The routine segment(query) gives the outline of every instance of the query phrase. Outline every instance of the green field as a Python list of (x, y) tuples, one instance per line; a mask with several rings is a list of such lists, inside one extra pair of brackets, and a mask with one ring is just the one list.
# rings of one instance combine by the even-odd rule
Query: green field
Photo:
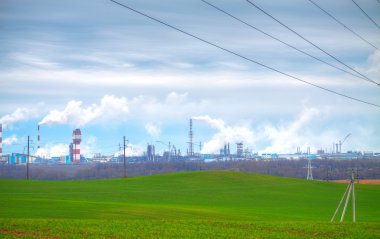
[(329, 223), (331, 217), (345, 189), (345, 184), (268, 176), (225, 171), (180, 173), (123, 179), (80, 181), (46, 181), (0, 180), (0, 237), (5, 238), (380, 238), (380, 185), (356, 185), (357, 213), (357, 224), (351, 224), (351, 206), (348, 210), (345, 223)]

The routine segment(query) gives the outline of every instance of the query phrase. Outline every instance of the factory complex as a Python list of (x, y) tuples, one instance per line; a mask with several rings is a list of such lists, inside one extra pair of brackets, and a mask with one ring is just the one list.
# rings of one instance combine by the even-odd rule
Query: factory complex
[[(253, 160), (257, 161), (264, 160), (298, 160), (305, 159), (309, 160), (320, 159), (330, 159), (334, 160), (345, 159), (359, 159), (363, 158), (376, 159), (380, 159), (380, 153), (353, 151), (342, 152), (342, 146), (345, 141), (350, 135), (349, 133), (344, 139), (333, 145), (333, 149), (330, 153), (321, 149), (312, 154), (309, 146), (305, 152), (301, 152), (301, 147), (297, 147), (294, 153), (287, 154), (267, 153), (255, 153), (244, 147), (244, 142), (226, 142), (218, 153), (210, 154), (202, 154), (202, 142), (197, 143), (193, 142), (193, 123), (191, 118), (190, 121), (189, 139), (186, 154), (182, 154), (180, 149), (177, 149), (173, 144), (160, 141), (156, 142), (168, 147), (160, 154), (156, 152), (154, 144), (148, 144), (142, 154), (132, 156), (126, 155), (126, 147), (124, 138), (124, 147), (119, 147), (119, 152), (109, 155), (104, 155), (97, 153), (90, 157), (84, 157), (81, 153), (82, 131), (78, 128), (73, 130), (72, 135), (72, 140), (68, 145), (68, 155), (64, 155), (52, 157), (45, 157), (31, 154), (29, 150), (29, 142), (27, 152), (13, 152), (9, 154), (3, 154), (2, 141), (2, 124), (0, 124), (0, 164), (17, 165), (25, 165), (29, 163), (36, 164), (77, 164), (100, 163), (128, 163), (151, 162), (192, 161), (201, 161), (205, 162), (216, 161), (241, 160)], [(37, 149), (40, 149), (40, 125), (37, 126)], [(195, 152), (194, 146), (199, 146), (199, 152)]]

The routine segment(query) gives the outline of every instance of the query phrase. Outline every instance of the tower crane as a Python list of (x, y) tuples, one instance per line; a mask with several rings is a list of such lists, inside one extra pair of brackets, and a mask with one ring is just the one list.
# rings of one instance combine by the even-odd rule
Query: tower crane
[(339, 153), (341, 153), (342, 146), (343, 144), (351, 134), (350, 132), (349, 134), (348, 134), (343, 138), (345, 139), (339, 140)]

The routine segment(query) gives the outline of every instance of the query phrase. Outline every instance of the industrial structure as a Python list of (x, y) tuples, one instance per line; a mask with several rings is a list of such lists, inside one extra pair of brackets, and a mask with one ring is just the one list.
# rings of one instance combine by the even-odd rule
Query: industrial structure
[(81, 134), (81, 130), (79, 129), (75, 129), (73, 132), (72, 136), (73, 136), (72, 148), (73, 154), (73, 162), (78, 163), (80, 163), (81, 157), (80, 152)]
[(147, 155), (147, 161), (155, 161), (155, 146), (153, 145), (148, 144), (147, 147), (147, 152), (146, 157)]
[(41, 148), (40, 147), (40, 125), (38, 125), (37, 131), (38, 129), (37, 143), (37, 149)]
[(2, 125), (0, 122), (0, 158), (2, 158)]
[(237, 157), (242, 157), (243, 155), (243, 142), (238, 142), (237, 144), (236, 142), (237, 148), (237, 149), (236, 153)]
[[(119, 150), (114, 153), (103, 155), (99, 152), (90, 157), (85, 158), (81, 153), (82, 132), (79, 128), (72, 130), (72, 140), (69, 146), (69, 155), (64, 154), (45, 157), (37, 156), (29, 153), (29, 139), (28, 146), (23, 149), (28, 148), (28, 154), (14, 152), (4, 155), (2, 145), (2, 124), (0, 124), (0, 164), (18, 164), (22, 165), (27, 163), (27, 155), (29, 155), (30, 163), (45, 164), (98, 163), (119, 163), (123, 162), (127, 163), (152, 162), (163, 162), (176, 161), (197, 160), (206, 162), (224, 160), (253, 160), (257, 161), (261, 160), (265, 161), (274, 160), (299, 160), (304, 159), (308, 160), (306, 179), (313, 180), (313, 176), (311, 162), (316, 159), (354, 159), (367, 158), (380, 159), (380, 153), (352, 151), (342, 152), (342, 146), (351, 134), (346, 135), (343, 139), (338, 141), (338, 145), (334, 143), (332, 152), (326, 149), (319, 149), (313, 154), (309, 145), (303, 152), (300, 146), (297, 146), (296, 153), (284, 154), (278, 154), (275, 152), (261, 152), (263, 153), (254, 152), (248, 148), (244, 148), (244, 141), (225, 142), (219, 153), (206, 154), (202, 153), (202, 142), (194, 143), (193, 120), (191, 117), (189, 123), (189, 137), (187, 155), (181, 155), (181, 150), (175, 146), (171, 142), (155, 141), (169, 147), (161, 153), (157, 153), (154, 144), (148, 144), (145, 151), (139, 155), (129, 156), (125, 155), (126, 141), (124, 138), (124, 153), (121, 153), (121, 148), (119, 143)], [(37, 152), (41, 145), (40, 124), (37, 127)], [(236, 144), (236, 153), (232, 153), (230, 147), (230, 143)], [(194, 152), (194, 146), (199, 146), (199, 153)]]
[(193, 145), (193, 123), (191, 118), (190, 117), (189, 127), (190, 125), (189, 134), (189, 143), (188, 156), (190, 156), (190, 157), (194, 156)]

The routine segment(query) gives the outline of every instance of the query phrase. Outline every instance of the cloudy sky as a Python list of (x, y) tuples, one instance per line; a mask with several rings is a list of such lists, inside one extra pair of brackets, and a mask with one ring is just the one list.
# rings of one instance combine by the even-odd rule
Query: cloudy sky
[[(189, 118), (194, 117), (194, 141), (204, 143), (203, 153), (217, 152), (224, 143), (235, 143), (241, 141), (253, 152), (294, 152), (299, 145), (304, 152), (309, 145), (313, 151), (320, 148), (331, 151), (333, 143), (351, 133), (342, 150), (380, 151), (380, 108), (342, 97), (296, 80), (219, 49), (155, 22), (107, 0), (68, 0), (60, 1), (38, 0), (1, 0), (0, 8), (0, 120), (3, 124), (4, 153), (23, 152), (28, 134), (36, 144), (37, 125), (41, 124), (41, 153), (53, 156), (67, 153), (73, 128), (80, 127), (83, 135), (83, 152), (87, 155), (98, 153), (110, 154), (117, 151), (124, 135), (133, 147), (133, 153), (139, 153), (148, 144), (158, 141), (171, 142), (185, 154), (187, 149)], [(380, 87), (367, 79), (380, 83), (380, 50), (380, 31), (351, 0), (312, 0), (364, 39), (359, 38), (324, 13), (308, 0), (274, 1), (256, 0), (252, 2), (352, 69), (346, 67), (267, 16), (245, 0), (208, 0), (213, 4), (263, 32), (258, 31), (224, 14), (200, 0), (163, 1), (143, 0), (120, 0), (120, 2), (212, 43), (300, 79), (345, 95), (375, 104), (380, 105)], [(380, 24), (380, 3), (376, 0), (355, 0), (376, 23)], [(284, 44), (292, 46), (318, 59), (314, 59)], [(272, 39), (261, 32), (274, 36), (285, 43)], [(161, 152), (166, 146), (156, 143)], [(368, 78), (364, 81), (358, 73)]]

